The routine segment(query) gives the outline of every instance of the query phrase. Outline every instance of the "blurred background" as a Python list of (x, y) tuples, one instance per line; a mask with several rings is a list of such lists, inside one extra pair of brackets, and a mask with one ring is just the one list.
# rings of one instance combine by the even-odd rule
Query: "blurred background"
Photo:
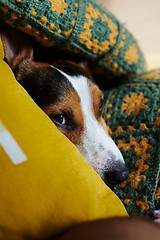
[(111, 12), (116, 16), (121, 23), (125, 24), (126, 28), (134, 35), (147, 59), (149, 69), (152, 69), (156, 67), (160, 67), (160, 0), (96, 0), (101, 3)]

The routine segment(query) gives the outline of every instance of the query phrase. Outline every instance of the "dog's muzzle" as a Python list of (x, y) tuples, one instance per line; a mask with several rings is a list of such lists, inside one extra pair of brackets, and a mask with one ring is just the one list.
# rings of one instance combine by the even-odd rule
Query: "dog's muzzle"
[(125, 165), (125, 164), (120, 161), (116, 161), (111, 171), (107, 172), (106, 171), (105, 178), (105, 182), (108, 183), (112, 184), (119, 183), (120, 183), (127, 179), (129, 174), (129, 170), (128, 169)]

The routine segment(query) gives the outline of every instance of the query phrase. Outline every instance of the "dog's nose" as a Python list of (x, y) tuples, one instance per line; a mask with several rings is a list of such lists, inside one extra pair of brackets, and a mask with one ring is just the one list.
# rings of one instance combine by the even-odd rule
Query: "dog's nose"
[(125, 164), (119, 161), (117, 161), (114, 166), (112, 170), (110, 172), (106, 173), (106, 182), (111, 184), (120, 183), (127, 179), (129, 174), (129, 170), (128, 169), (125, 165)]

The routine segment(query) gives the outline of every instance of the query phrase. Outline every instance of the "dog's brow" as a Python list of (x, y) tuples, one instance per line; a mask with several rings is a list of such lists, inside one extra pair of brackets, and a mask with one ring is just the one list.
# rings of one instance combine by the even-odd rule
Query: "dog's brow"
[(66, 114), (70, 117), (72, 117), (74, 115), (73, 112), (74, 114), (73, 109), (70, 108), (66, 110)]

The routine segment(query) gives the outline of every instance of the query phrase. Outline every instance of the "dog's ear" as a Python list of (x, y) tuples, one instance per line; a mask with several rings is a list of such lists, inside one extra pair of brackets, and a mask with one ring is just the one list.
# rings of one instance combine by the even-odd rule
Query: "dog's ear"
[(33, 50), (31, 42), (28, 36), (22, 32), (7, 25), (1, 24), (0, 25), (0, 34), (2, 39), (4, 50), (5, 58), (6, 60), (13, 70), (17, 67), (19, 63), (25, 59), (32, 59), (33, 55)]
[(88, 78), (94, 82), (93, 76), (91, 72), (91, 70), (88, 64), (88, 62), (84, 61), (85, 62), (80, 62), (78, 65), (84, 70)]

